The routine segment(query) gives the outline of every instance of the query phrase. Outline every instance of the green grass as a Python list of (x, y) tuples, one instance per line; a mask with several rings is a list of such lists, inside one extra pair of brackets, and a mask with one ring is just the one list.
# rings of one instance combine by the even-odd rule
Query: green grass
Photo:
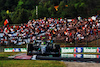
[(1, 52), (0, 55), (0, 67), (66, 67), (64, 63), (65, 62), (56, 61), (42, 60), (11, 60), (6, 57), (11, 56), (19, 53), (12, 53), (14, 52), (9, 53)]
[(14, 55), (20, 53), (18, 52), (0, 52), (0, 57), (6, 57)]
[(43, 60), (0, 60), (0, 67), (65, 67), (65, 64), (63, 62), (55, 61), (49, 61), (45, 60), (47, 61)]
[(8, 57), (8, 56), (12, 56), (18, 54), (18, 52), (13, 53), (15, 52), (7, 52), (9, 53), (5, 52), (0, 52), (0, 60), (9, 60)]

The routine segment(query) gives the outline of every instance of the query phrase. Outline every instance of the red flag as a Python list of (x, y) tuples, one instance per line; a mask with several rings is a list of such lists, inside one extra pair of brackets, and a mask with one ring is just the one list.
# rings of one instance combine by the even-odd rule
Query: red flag
[(8, 24), (9, 22), (7, 18), (4, 22), (4, 25)]

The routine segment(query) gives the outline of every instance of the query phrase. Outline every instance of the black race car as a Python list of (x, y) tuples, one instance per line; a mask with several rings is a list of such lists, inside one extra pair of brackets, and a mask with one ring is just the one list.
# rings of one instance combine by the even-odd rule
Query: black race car
[(60, 45), (56, 45), (52, 43), (48, 42), (36, 41), (32, 44), (28, 44), (27, 47), (27, 55), (38, 55), (47, 56), (52, 55), (54, 57), (59, 57), (61, 55), (60, 52)]

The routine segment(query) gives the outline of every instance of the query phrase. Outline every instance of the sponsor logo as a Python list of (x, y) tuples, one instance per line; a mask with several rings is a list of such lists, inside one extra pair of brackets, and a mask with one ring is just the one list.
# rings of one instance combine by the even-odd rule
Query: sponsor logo
[(25, 48), (6, 48), (5, 47), (4, 52), (27, 52), (27, 49)]
[(100, 53), (100, 47), (97, 48), (97, 53)]
[(66, 57), (67, 58), (72, 57), (73, 59), (74, 55), (75, 54), (61, 54), (61, 57)]
[(27, 48), (21, 48), (21, 52), (27, 52)]
[(97, 52), (97, 48), (95, 47), (84, 47), (83, 49), (84, 51), (83, 52), (91, 53), (89, 52), (93, 53), (96, 53)]
[(61, 53), (73, 53), (74, 51), (74, 47), (68, 47), (64, 48), (61, 48)]
[(13, 48), (13, 52), (20, 52), (21, 51), (20, 48)]
[(83, 58), (83, 54), (74, 54), (74, 58)]
[(74, 48), (74, 53), (76, 53), (76, 48)]
[(12, 52), (13, 48), (6, 48), (5, 47), (4, 52)]
[(76, 47), (76, 53), (82, 53), (83, 51), (83, 47)]
[(97, 55), (97, 58), (100, 58), (100, 55)]
[(83, 57), (84, 58), (97, 58), (97, 55), (88, 55), (84, 54)]
[(76, 54), (76, 58), (83, 58), (83, 55), (81, 54)]

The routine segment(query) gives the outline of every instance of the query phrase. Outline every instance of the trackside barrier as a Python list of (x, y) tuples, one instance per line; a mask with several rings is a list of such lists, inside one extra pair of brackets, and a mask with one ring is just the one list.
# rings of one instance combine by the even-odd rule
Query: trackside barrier
[[(61, 47), (61, 54), (66, 53), (100, 53), (100, 47)], [(4, 48), (4, 52), (27, 52), (27, 48)]]
[(100, 58), (100, 55), (95, 55), (83, 54), (61, 54), (61, 57), (70, 58)]
[(27, 48), (4, 48), (4, 52), (27, 52)]
[(61, 49), (61, 53), (100, 53), (100, 47), (62, 47)]

